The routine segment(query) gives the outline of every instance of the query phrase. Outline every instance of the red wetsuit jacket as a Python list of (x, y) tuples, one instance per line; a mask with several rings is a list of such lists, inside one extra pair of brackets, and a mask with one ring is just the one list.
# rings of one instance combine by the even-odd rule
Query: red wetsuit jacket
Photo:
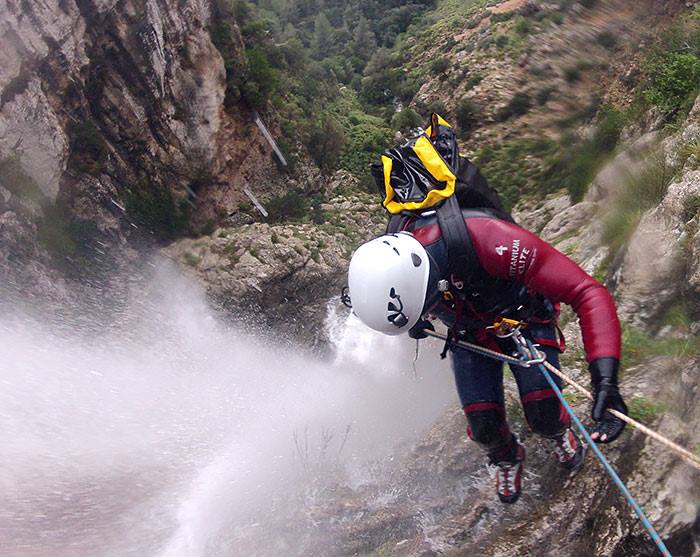
[[(588, 362), (604, 357), (620, 358), (621, 332), (614, 301), (607, 289), (584, 271), (573, 261), (540, 238), (517, 225), (488, 215), (480, 216), (466, 216), (465, 221), (477, 257), (488, 276), (496, 280), (522, 284), (532, 293), (541, 294), (553, 302), (561, 302), (570, 305), (579, 317), (585, 350)], [(434, 246), (444, 244), (440, 227), (434, 219), (422, 219), (408, 224), (405, 229), (411, 231), (430, 254)]]

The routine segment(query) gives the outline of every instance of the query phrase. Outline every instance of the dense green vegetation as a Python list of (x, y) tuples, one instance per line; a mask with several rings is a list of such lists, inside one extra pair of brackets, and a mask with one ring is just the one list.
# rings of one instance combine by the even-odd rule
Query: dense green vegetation
[[(404, 110), (426, 78), (447, 75), (474, 88), (484, 75), (457, 67), (446, 53), (454, 44), (454, 30), (477, 27), (488, 13), (489, 0), (388, 0), (354, 0), (345, 3), (338, 0), (217, 0), (211, 33), (227, 64), (227, 105), (243, 102), (255, 110), (273, 109), (280, 116), (282, 133), (278, 143), (293, 167), (302, 146), (325, 173), (344, 168), (359, 178), (363, 188), (373, 189), (367, 166), (391, 143), (393, 131), (407, 131), (422, 124), (430, 111), (446, 112), (443, 103), (416, 103)], [(565, 187), (574, 202), (582, 199), (591, 180), (616, 150), (623, 127), (650, 106), (655, 106), (671, 120), (686, 111), (700, 87), (700, 10), (695, 9), (669, 29), (643, 56), (642, 73), (636, 84), (636, 104), (624, 112), (595, 100), (560, 123), (562, 129), (570, 129), (589, 121), (595, 132), (582, 136), (568, 131), (558, 140), (518, 138), (479, 148), (476, 159), (510, 206), (524, 194), (542, 195)], [(528, 17), (512, 12), (491, 15), (492, 33), (488, 42), (496, 47), (495, 55), (517, 55), (528, 36), (562, 20), (561, 10), (573, 0), (557, 0), (554, 7)], [(556, 92), (550, 86), (535, 93), (517, 90), (496, 118), (505, 122), (547, 103)], [(461, 135), (469, 133), (477, 123), (479, 108), (466, 98), (458, 101), (451, 116)], [(575, 84), (590, 67), (581, 62), (565, 69), (565, 80)], [(604, 30), (594, 37), (597, 44), (610, 51), (618, 48), (617, 37)], [(238, 43), (232, 26), (239, 26), (244, 44)], [(428, 58), (419, 55), (428, 49), (435, 53)], [(589, 9), (595, 2), (578, 1)]]
[[(499, 191), (509, 208), (523, 196), (532, 195), (542, 196), (566, 187), (573, 201), (580, 201), (592, 179), (617, 146), (626, 118), (624, 114), (610, 106), (605, 106), (600, 109), (594, 132), (590, 138), (584, 139), (572, 134), (566, 135), (559, 141), (536, 138), (513, 139), (499, 144), (486, 146), (477, 151), (475, 162), (481, 166), (484, 173)], [(523, 101), (523, 106), (530, 106)]]
[[(417, 124), (418, 116), (413, 110), (396, 111), (396, 104), (411, 100), (421, 82), (401, 69), (403, 59), (398, 49), (391, 49), (415, 21), (435, 4), (435, 0), (403, 1), (356, 0), (349, 2), (334, 0), (305, 0), (299, 3), (288, 0), (216, 0), (211, 32), (212, 38), (224, 58), (227, 74), (226, 105), (232, 106), (242, 102), (254, 110), (274, 109), (281, 119), (282, 129), (281, 148), (293, 166), (297, 159), (298, 146), (303, 145), (325, 173), (343, 167), (358, 176), (367, 188), (371, 184), (367, 166), (389, 144), (392, 128), (407, 129)], [(237, 24), (244, 43), (239, 45), (234, 28)]]
[[(552, 140), (533, 138), (522, 138), (486, 146), (477, 151), (474, 162), (481, 167), (482, 171), (491, 183), (499, 192), (506, 207), (511, 209), (524, 194), (545, 194), (560, 188), (557, 184), (550, 183), (545, 179), (547, 166), (551, 165), (557, 151), (557, 143)], [(548, 189), (551, 184), (552, 189)]]
[(639, 97), (638, 101), (656, 106), (670, 120), (684, 116), (691, 107), (694, 100), (700, 91), (700, 6), (696, 8), (680, 19), (663, 34), (643, 62), (644, 78), (638, 89)]

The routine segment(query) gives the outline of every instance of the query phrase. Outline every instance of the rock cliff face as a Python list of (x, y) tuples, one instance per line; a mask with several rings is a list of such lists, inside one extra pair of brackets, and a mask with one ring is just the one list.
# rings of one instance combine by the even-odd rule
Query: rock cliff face
[(206, 2), (51, 2), (35, 3), (6, 1), (0, 7), (2, 65), (0, 69), (0, 216), (2, 220), (3, 268), (28, 288), (55, 274), (52, 267), (70, 266), (83, 257), (111, 262), (131, 253), (123, 247), (129, 236), (148, 237), (157, 228), (169, 234), (177, 227), (189, 190), (196, 188), (197, 172), (214, 157), (215, 135), (221, 127), (224, 71), (220, 56), (210, 41), (206, 27), (210, 13)]
[(124, 202), (124, 191), (145, 180), (152, 187), (169, 187), (175, 192), (183, 190), (193, 178), (187, 175), (194, 162), (208, 162), (213, 158), (215, 134), (220, 130), (224, 72), (220, 57), (210, 41), (206, 26), (210, 15), (207, 2), (93, 2), (48, 2), (35, 4), (7, 1), (2, 5), (2, 49), (4, 58), (0, 78), (2, 101), (0, 147), (4, 157), (15, 156), (24, 173), (37, 185), (42, 201), (54, 202), (61, 196), (69, 197), (79, 215), (97, 220), (106, 231), (119, 229), (119, 218), (107, 213), (111, 199)]
[[(253, 114), (242, 104), (224, 107), (225, 73), (223, 62), (209, 35), (212, 4), (205, 0), (128, 2), (77, 0), (34, 3), (9, 0), (0, 3), (0, 203), (2, 266), (7, 278), (26, 285), (61, 281), (65, 273), (55, 273), (53, 268), (73, 267), (77, 276), (85, 265), (110, 267), (134, 256), (133, 247), (212, 229), (240, 208), (246, 185), (263, 198), (271, 191), (289, 189), (288, 180), (319, 186), (318, 173), (305, 168), (296, 176), (282, 177), (271, 157), (272, 150), (253, 122)], [(274, 114), (269, 123), (274, 134)]]

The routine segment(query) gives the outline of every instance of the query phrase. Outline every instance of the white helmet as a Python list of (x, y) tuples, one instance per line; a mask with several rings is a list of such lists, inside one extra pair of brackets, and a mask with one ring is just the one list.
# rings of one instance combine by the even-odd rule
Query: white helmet
[(421, 319), (430, 272), (429, 258), (425, 249), (410, 233), (400, 232), (379, 237), (360, 246), (354, 253), (350, 263), (348, 277), (349, 293), (353, 311), (364, 324), (377, 331), (390, 335), (397, 335), (407, 331)]

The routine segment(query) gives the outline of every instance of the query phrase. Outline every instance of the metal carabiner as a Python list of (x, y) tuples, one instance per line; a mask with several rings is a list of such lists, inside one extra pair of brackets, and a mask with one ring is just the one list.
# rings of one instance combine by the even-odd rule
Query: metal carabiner
[[(523, 360), (522, 367), (528, 368), (537, 365), (543, 364), (546, 360), (546, 354), (537, 349), (541, 346), (538, 344), (528, 344), (519, 328), (512, 330), (509, 336), (512, 337), (518, 349), (520, 356)], [(535, 354), (531, 353), (534, 349)]]

